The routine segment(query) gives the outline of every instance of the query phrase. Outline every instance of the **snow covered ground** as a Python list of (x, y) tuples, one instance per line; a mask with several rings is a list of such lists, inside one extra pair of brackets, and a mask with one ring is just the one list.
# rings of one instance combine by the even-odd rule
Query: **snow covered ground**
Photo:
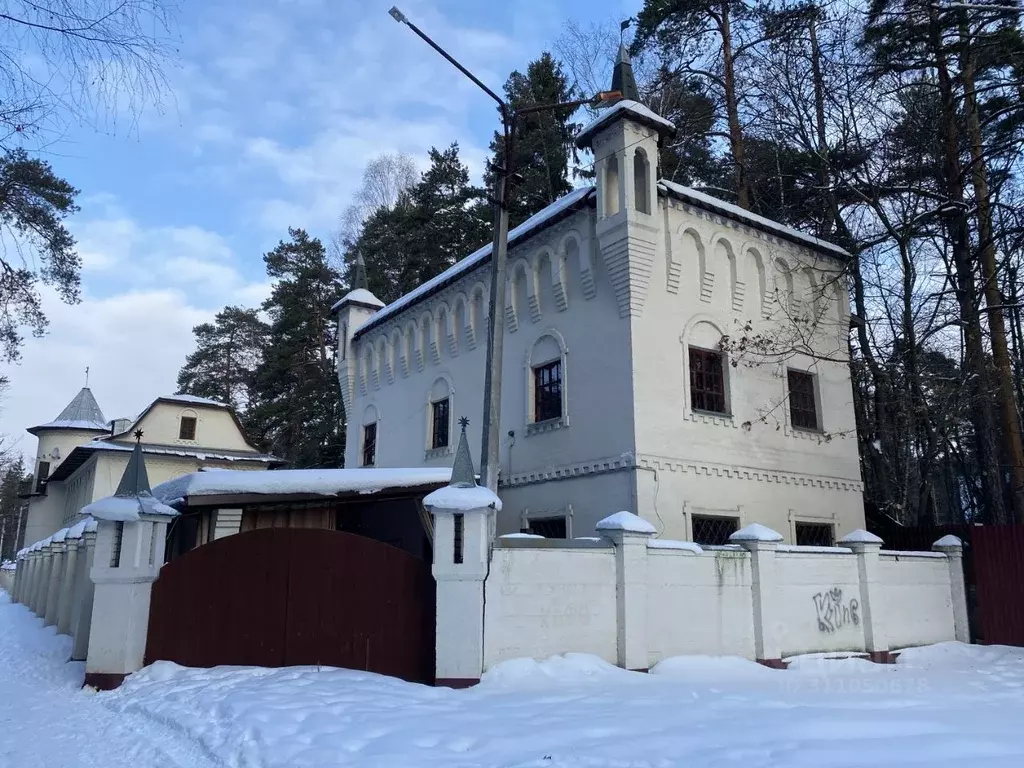
[(0, 592), (0, 766), (177, 766), (259, 768), (310, 766), (565, 768), (652, 768), (722, 766), (816, 768), (910, 766), (956, 768), (982, 761), (987, 768), (1024, 766), (1024, 649), (947, 644), (907, 651), (893, 667), (861, 661), (800, 657), (787, 672), (770, 670), (740, 659), (687, 657), (664, 661), (648, 675), (625, 672), (584, 655), (507, 662), (489, 673), (479, 687), (465, 691), (428, 688), (361, 672), (318, 668), (194, 670), (161, 662), (135, 675), (118, 691), (92, 695), (76, 690), (82, 665), (62, 663), (69, 645)]

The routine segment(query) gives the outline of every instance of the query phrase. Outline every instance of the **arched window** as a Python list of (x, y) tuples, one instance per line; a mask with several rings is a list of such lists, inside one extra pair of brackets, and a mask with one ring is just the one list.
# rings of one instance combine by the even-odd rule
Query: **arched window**
[(451, 447), (452, 421), (452, 389), (449, 380), (445, 377), (440, 377), (433, 383), (428, 396), (428, 434), (427, 458), (448, 453)]
[(528, 408), (527, 421), (532, 430), (547, 424), (558, 426), (566, 424), (566, 346), (557, 331), (549, 330), (541, 335), (531, 348), (528, 363)]
[(634, 176), (634, 187), (635, 207), (637, 211), (647, 214), (651, 214), (651, 204), (649, 190), (650, 168), (646, 153), (642, 148), (637, 148), (634, 154), (633, 172)]
[(364, 409), (360, 450), (360, 466), (374, 466), (376, 462), (378, 427), (379, 416), (375, 406), (369, 405)]
[(727, 415), (730, 411), (728, 365), (721, 347), (722, 332), (710, 322), (700, 321), (690, 331), (687, 338), (686, 363), (688, 370), (689, 391), (691, 411)]
[(180, 412), (179, 421), (179, 432), (178, 439), (186, 441), (195, 441), (197, 438), (197, 429), (198, 419), (197, 414), (194, 410), (186, 409)]
[(604, 186), (603, 192), (604, 196), (604, 213), (605, 217), (614, 215), (619, 212), (619, 173), (618, 160), (615, 154), (610, 154), (605, 163)]

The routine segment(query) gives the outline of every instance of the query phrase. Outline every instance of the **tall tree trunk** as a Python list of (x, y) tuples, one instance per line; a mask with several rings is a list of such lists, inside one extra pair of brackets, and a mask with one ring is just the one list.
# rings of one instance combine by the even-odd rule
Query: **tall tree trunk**
[(733, 53), (730, 12), (728, 2), (723, 2), (721, 6), (721, 34), (722, 38), (724, 94), (726, 105), (731, 152), (733, 156), (735, 181), (738, 205), (743, 208), (749, 210), (751, 205), (745, 164), (743, 140), (740, 122), (735, 77), (735, 67)]
[(991, 522), (1004, 522), (1006, 518), (1002, 479), (994, 441), (995, 427), (990, 405), (987, 369), (978, 309), (979, 304), (970, 249), (967, 210), (963, 194), (963, 177), (959, 154), (959, 131), (957, 106), (943, 42), (937, 6), (928, 6), (930, 42), (933, 52), (941, 102), (940, 127), (943, 147), (944, 185), (949, 208), (948, 229), (956, 275), (956, 294), (960, 310), (965, 346), (965, 366), (971, 395), (972, 423), (984, 505)]
[(821, 63), (821, 52), (817, 37), (817, 26), (818, 16), (817, 8), (807, 23), (811, 47), (811, 59), (817, 141), (817, 149), (819, 158), (821, 182), (828, 201), (819, 228), (819, 235), (826, 238), (831, 231), (834, 223), (835, 211), (834, 191), (832, 185), (831, 171), (826, 131), (824, 85)]
[(970, 146), (971, 174), (977, 212), (979, 252), (992, 356), (995, 370), (996, 385), (995, 392), (1000, 411), (1004, 452), (1010, 464), (1010, 476), (1013, 511), (1018, 522), (1024, 523), (1024, 447), (1022, 443), (1020, 419), (1015, 398), (1012, 368), (1008, 348), (1002, 296), (998, 279), (996, 253), (987, 170), (975, 83), (975, 62), (969, 40), (969, 32), (964, 21), (960, 24), (961, 76), (965, 91), (965, 119)]

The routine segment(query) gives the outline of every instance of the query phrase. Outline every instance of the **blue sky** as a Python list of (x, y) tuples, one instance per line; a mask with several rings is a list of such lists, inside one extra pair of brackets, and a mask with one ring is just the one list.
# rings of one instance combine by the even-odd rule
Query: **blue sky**
[[(74, 125), (45, 155), (57, 172), (81, 190), (81, 211), (70, 221), (83, 261), (83, 303), (68, 307), (47, 292), (44, 298), (51, 325), (47, 338), (27, 340), (21, 364), (5, 368), (12, 385), (0, 404), (0, 433), (29, 455), (36, 447), (24, 428), (53, 418), (83, 383), (86, 365), (91, 368), (90, 383), (107, 418), (135, 415), (155, 396), (173, 391), (176, 374), (192, 344), (191, 328), (227, 304), (257, 305), (268, 293), (261, 256), (296, 225), (326, 239), (349, 201), (366, 161), (385, 151), (407, 151), (421, 164), (430, 146), (458, 141), (474, 175), (481, 172), (497, 117), (488, 98), (386, 12), (392, 0), (184, 0), (176, 19), (181, 40), (179, 61), (167, 71), (170, 88), (159, 107), (149, 106), (139, 115), (108, 115), (109, 131)], [(497, 91), (509, 73), (551, 47), (568, 18), (587, 24), (634, 15), (640, 0), (401, 0), (398, 7)]]

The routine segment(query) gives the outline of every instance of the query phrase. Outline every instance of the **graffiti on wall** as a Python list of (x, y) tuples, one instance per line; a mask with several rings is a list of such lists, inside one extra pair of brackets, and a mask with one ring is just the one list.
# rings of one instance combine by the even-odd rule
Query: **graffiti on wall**
[(849, 625), (859, 626), (859, 601), (855, 598), (851, 598), (848, 602), (844, 602), (842, 589), (837, 586), (829, 590), (817, 593), (813, 596), (813, 600), (816, 612), (819, 631), (831, 634)]

